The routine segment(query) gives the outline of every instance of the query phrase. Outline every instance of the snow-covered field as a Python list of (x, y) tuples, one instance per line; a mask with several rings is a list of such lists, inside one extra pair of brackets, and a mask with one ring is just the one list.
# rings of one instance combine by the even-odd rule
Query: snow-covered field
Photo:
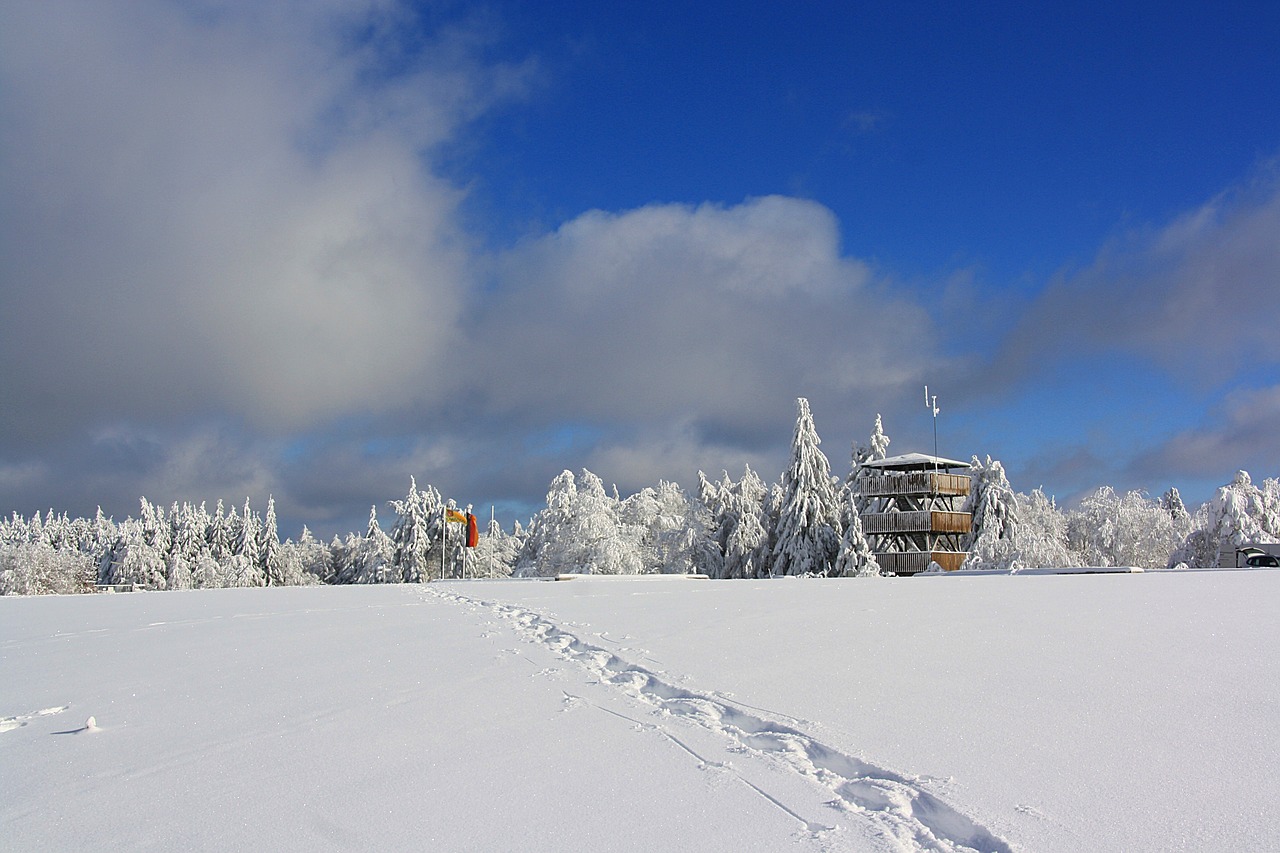
[(1280, 571), (717, 582), (668, 577), (208, 591), (0, 599), (0, 847), (17, 850), (197, 849), (670, 850), (1278, 850), (1280, 838)]

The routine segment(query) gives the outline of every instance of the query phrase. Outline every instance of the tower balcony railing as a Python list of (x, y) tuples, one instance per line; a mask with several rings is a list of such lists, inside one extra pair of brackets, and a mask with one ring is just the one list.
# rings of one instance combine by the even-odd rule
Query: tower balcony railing
[(898, 552), (874, 553), (882, 574), (912, 575), (925, 571), (931, 562), (936, 562), (946, 571), (955, 571), (961, 568), (968, 553), (960, 552), (922, 551), (918, 552)]
[(872, 475), (864, 475), (858, 483), (861, 494), (865, 497), (884, 497), (900, 495), (929, 495), (968, 496), (970, 489), (970, 479), (969, 475), (927, 471), (915, 471), (911, 472), (894, 472)]
[(910, 533), (939, 533), (966, 534), (970, 532), (972, 523), (971, 513), (933, 510), (880, 513), (870, 513), (860, 516), (864, 533), (871, 535)]

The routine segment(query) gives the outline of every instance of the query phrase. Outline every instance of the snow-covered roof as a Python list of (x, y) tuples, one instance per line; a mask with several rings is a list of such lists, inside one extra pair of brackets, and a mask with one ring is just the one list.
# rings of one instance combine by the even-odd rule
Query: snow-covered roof
[(864, 462), (863, 467), (893, 470), (918, 470), (968, 468), (970, 463), (914, 452), (881, 459)]

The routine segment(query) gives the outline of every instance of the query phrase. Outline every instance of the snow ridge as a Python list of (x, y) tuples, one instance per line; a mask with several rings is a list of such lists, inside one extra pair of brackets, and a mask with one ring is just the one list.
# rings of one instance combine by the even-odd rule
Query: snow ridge
[[(695, 725), (729, 741), (728, 751), (764, 759), (821, 785), (834, 795), (827, 805), (869, 824), (866, 828), (888, 843), (888, 849), (914, 851), (1012, 853), (1012, 846), (985, 827), (924, 789), (920, 782), (829, 747), (798, 728), (748, 712), (745, 706), (719, 695), (690, 690), (665, 680), (660, 674), (580, 639), (543, 615), (525, 608), (425, 587), (423, 592), (443, 600), (484, 609), (512, 623), (523, 638), (540, 644), (581, 667), (597, 679), (655, 707), (657, 712)], [(738, 772), (738, 778), (766, 800), (801, 822), (809, 833), (820, 837), (835, 829), (812, 821)], [(659, 732), (706, 767), (732, 770), (731, 766), (709, 760), (671, 732), (659, 726)], [(566, 702), (591, 704), (588, 699), (565, 692)], [(612, 710), (596, 705), (599, 709), (616, 715)]]
[(11, 716), (0, 717), (0, 732), (5, 732), (26, 726), (32, 719), (60, 714), (70, 709), (70, 704), (59, 706), (51, 707), (28, 713)]

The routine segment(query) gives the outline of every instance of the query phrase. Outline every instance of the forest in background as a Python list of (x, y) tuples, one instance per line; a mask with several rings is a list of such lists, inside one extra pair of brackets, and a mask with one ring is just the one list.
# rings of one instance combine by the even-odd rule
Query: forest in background
[[(714, 481), (701, 473), (695, 494), (667, 481), (623, 497), (591, 471), (564, 471), (551, 482), (544, 507), (524, 526), (517, 521), (509, 531), (492, 519), (473, 549), (466, 547), (465, 527), (446, 522), (446, 511), (460, 505), (411, 477), (407, 496), (386, 502), (394, 521), (386, 531), (373, 505), (366, 530), (321, 542), (305, 528), (297, 540), (280, 540), (273, 499), (260, 515), (246, 498), (242, 508), (173, 502), (167, 510), (141, 497), (139, 515), (118, 522), (99, 511), (91, 520), (47, 513), (0, 519), (0, 594), (76, 593), (123, 586), (158, 590), (312, 584), (415, 583), (446, 577), (552, 576), (567, 572), (598, 574), (700, 573), (722, 579), (791, 576), (855, 577), (881, 574), (858, 519), (865, 505), (860, 487), (866, 462), (887, 458), (889, 443), (878, 415), (867, 445), (854, 445), (847, 477), (833, 476), (806, 399), (800, 397), (788, 464), (779, 481), (768, 486), (748, 465), (736, 480), (726, 472)], [(1015, 493), (999, 460), (973, 458), (968, 472), (973, 486), (962, 510), (973, 514), (964, 569), (1002, 571), (1040, 567), (1133, 566), (1146, 569), (1218, 566), (1241, 545), (1280, 542), (1280, 480), (1271, 477), (1258, 486), (1244, 470), (1193, 512), (1185, 507), (1175, 487), (1158, 497), (1100, 487), (1069, 511), (1038, 489)]]

